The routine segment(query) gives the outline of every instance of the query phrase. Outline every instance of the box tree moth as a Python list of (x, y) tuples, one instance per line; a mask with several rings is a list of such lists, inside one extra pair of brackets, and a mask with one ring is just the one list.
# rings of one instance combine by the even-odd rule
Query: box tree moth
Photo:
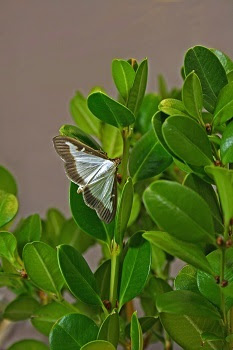
[(64, 136), (56, 136), (53, 139), (55, 149), (61, 158), (65, 163), (65, 170), (67, 175), (70, 180), (79, 186), (77, 193), (82, 193), (85, 204), (96, 211), (99, 218), (106, 223), (110, 223), (115, 216), (117, 203), (117, 169), (120, 162), (120, 158), (113, 159), (109, 159), (105, 153), (94, 149), (75, 139)]

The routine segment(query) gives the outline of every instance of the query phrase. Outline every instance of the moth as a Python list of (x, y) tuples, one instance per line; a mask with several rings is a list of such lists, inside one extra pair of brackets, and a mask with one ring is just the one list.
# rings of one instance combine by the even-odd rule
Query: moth
[(120, 158), (110, 159), (105, 152), (96, 150), (73, 138), (64, 136), (57, 136), (53, 138), (54, 146), (58, 154), (65, 163), (65, 170), (68, 178), (73, 182), (79, 186), (77, 193), (82, 193), (85, 204), (96, 211), (99, 218), (106, 223), (110, 223), (115, 216), (117, 204), (117, 170), (120, 163)]

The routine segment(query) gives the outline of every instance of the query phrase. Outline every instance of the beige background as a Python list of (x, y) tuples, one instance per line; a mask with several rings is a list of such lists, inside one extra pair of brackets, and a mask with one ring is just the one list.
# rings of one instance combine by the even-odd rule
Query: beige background
[[(0, 153), (0, 162), (11, 170), (16, 177), (19, 185), (20, 211), (23, 216), (38, 212), (43, 215), (48, 207), (55, 206), (68, 213), (67, 191), (68, 185), (61, 162), (53, 150), (51, 140), (63, 123), (71, 123), (68, 111), (68, 102), (76, 89), (80, 89), (86, 94), (93, 85), (103, 85), (109, 93), (115, 93), (110, 72), (111, 60), (116, 57), (128, 58), (133, 57), (140, 59), (146, 56), (149, 58), (150, 72), (149, 89), (156, 90), (156, 78), (159, 73), (165, 74), (170, 86), (180, 84), (180, 68), (182, 64), (184, 52), (193, 45), (200, 44), (220, 49), (233, 56), (232, 36), (233, 30), (233, 0), (227, 0), (123, 0), (0, 0)], [(22, 335), (21, 327), (18, 336)]]

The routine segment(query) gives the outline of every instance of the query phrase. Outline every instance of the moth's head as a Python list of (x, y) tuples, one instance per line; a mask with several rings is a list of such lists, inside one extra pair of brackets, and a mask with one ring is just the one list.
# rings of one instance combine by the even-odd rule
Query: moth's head
[(119, 166), (121, 162), (121, 158), (115, 158), (114, 161), (117, 167)]

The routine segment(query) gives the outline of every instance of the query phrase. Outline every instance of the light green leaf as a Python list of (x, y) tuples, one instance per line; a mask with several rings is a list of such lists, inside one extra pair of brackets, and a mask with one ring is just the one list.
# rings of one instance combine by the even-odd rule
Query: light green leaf
[(193, 72), (191, 72), (186, 78), (183, 86), (182, 93), (182, 97), (183, 103), (185, 107), (189, 114), (195, 118), (200, 119), (202, 119), (202, 112), (203, 104), (202, 89), (200, 81), (197, 75)]
[(69, 289), (73, 293), (75, 297), (88, 304), (97, 305), (102, 305), (100, 297), (98, 294), (97, 286), (95, 278), (86, 261), (78, 251), (74, 248), (70, 246), (66, 245), (62, 245), (58, 247), (58, 260), (60, 269)]
[(138, 193), (134, 193), (133, 200), (133, 204), (129, 220), (128, 225), (128, 227), (133, 224), (136, 220), (140, 212), (141, 206), (141, 201), (140, 197)]
[(128, 101), (129, 94), (131, 89), (132, 88), (135, 76), (135, 72), (132, 66), (127, 61), (119, 59), (116, 59), (112, 61), (112, 73), (113, 79), (117, 88), (119, 92), (126, 102)]
[(50, 245), (54, 247), (56, 247), (60, 242), (60, 235), (62, 227), (66, 220), (64, 216), (58, 209), (54, 208), (50, 208), (47, 212), (46, 215), (46, 219), (44, 222), (43, 233), (42, 231), (43, 240)]
[(71, 137), (77, 139), (85, 144), (86, 144), (95, 149), (100, 150), (101, 150), (101, 148), (99, 144), (97, 143), (95, 139), (78, 127), (73, 125), (69, 125), (65, 124), (59, 130), (60, 135)]
[(181, 269), (176, 277), (174, 283), (176, 291), (177, 290), (189, 290), (196, 293), (199, 293), (199, 290), (197, 284), (197, 269), (190, 265), (186, 265)]
[(1, 190), (0, 191), (0, 227), (4, 226), (5, 225), (11, 221), (15, 216), (17, 214), (18, 208), (18, 203), (17, 199), (13, 194), (7, 193)]
[(16, 239), (12, 233), (5, 231), (0, 231), (0, 257), (6, 258), (11, 264), (14, 264), (15, 263), (17, 243)]
[(114, 311), (110, 314), (109, 314), (100, 327), (97, 339), (100, 340), (104, 340), (110, 342), (116, 349), (119, 341), (119, 334), (120, 330), (119, 325), (119, 316), (117, 312), (118, 311)]
[(39, 341), (31, 339), (26, 339), (15, 343), (8, 348), (8, 350), (49, 350), (49, 348), (43, 343)]
[(216, 107), (214, 111), (214, 125), (220, 125), (224, 123), (233, 117), (233, 82), (229, 83), (223, 87), (218, 96)]
[(41, 225), (41, 220), (39, 214), (35, 214), (28, 217), (21, 222), (19, 227), (17, 228), (15, 233), (18, 244), (18, 250), (20, 255), (22, 255), (22, 253), (24, 246), (28, 243), (35, 241), (39, 241), (41, 237), (42, 228)]
[(218, 58), (225, 70), (227, 74), (232, 70), (233, 70), (233, 61), (224, 53), (219, 50), (214, 49), (210, 49)]
[(122, 128), (134, 124), (135, 120), (134, 116), (130, 110), (123, 105), (101, 92), (97, 92), (92, 94), (88, 98), (88, 106), (91, 111), (97, 118), (106, 123), (114, 126), (118, 128)]
[(97, 340), (88, 343), (81, 348), (81, 350), (111, 350), (115, 350), (115, 347), (110, 343), (106, 341), (101, 340)]
[(176, 115), (187, 116), (188, 114), (186, 109), (182, 101), (175, 99), (169, 98), (161, 101), (158, 107), (160, 111), (172, 116), (172, 115)]
[(224, 132), (223, 133), (220, 146), (221, 158), (223, 164), (232, 163), (233, 163), (233, 121), (227, 125), (227, 126)]
[(8, 193), (10, 193), (14, 195), (17, 195), (17, 185), (15, 180), (13, 176), (5, 167), (1, 166), (0, 167), (0, 190), (2, 190)]
[(39, 308), (39, 303), (33, 298), (29, 296), (19, 296), (9, 304), (7, 306), (3, 314), (3, 318), (13, 321), (20, 321), (25, 320), (29, 318), (33, 315), (34, 311)]
[(161, 99), (161, 97), (153, 93), (150, 93), (145, 95), (138, 113), (135, 125), (135, 129), (143, 134), (145, 134), (151, 127), (151, 121), (153, 116), (158, 110), (158, 106)]
[(137, 317), (137, 312), (134, 312), (131, 319), (131, 331), (130, 329), (131, 337), (131, 350), (143, 350), (143, 339), (142, 330), (139, 321)]
[(123, 149), (123, 143), (122, 136), (120, 130), (108, 124), (104, 124), (102, 127), (102, 138), (101, 136), (102, 141), (102, 145), (104, 150), (108, 155), (109, 158), (114, 158), (119, 157), (122, 155)]

